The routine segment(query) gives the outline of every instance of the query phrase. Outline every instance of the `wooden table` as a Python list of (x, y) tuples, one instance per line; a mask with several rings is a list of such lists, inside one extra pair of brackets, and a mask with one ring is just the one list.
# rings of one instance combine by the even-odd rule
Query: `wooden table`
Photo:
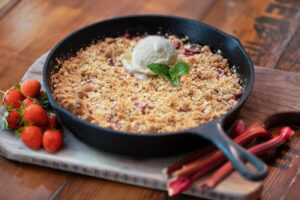
[[(133, 14), (164, 14), (181, 16), (201, 21), (214, 26), (240, 39), (255, 64), (269, 68), (275, 68), (300, 73), (300, 0), (208, 0), (204, 1), (194, 0), (126, 0), (121, 1), (113, 0), (91, 0), (87, 1), (77, 0), (70, 1), (64, 0), (4, 0), (5, 5), (0, 11), (0, 88), (6, 90), (15, 83), (19, 81), (30, 65), (45, 52), (50, 49), (65, 36), (75, 30), (90, 23), (112, 17)], [(51, 198), (64, 199), (168, 199), (167, 193), (123, 184), (35, 166), (10, 161), (0, 156), (0, 199), (47, 199)], [(279, 187), (289, 187), (289, 192), (285, 194), (277, 194), (276, 185), (271, 189), (264, 191), (261, 199), (297, 199), (297, 189), (300, 185), (300, 178), (296, 178), (292, 184)], [(196, 199), (188, 196), (180, 196), (170, 199)]]

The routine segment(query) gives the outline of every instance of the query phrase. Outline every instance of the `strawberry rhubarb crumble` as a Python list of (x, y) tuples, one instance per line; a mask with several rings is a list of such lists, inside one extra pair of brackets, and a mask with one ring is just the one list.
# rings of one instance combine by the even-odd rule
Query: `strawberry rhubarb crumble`
[[(128, 33), (124, 36), (115, 38), (107, 38), (77, 52), (76, 56), (64, 61), (59, 61), (58, 72), (52, 75), (52, 93), (58, 104), (79, 117), (94, 124), (104, 127), (122, 131), (144, 133), (155, 132), (159, 133), (176, 131), (193, 127), (210, 121), (222, 115), (232, 108), (237, 104), (242, 91), (237, 74), (231, 72), (227, 60), (218, 53), (213, 53), (209, 47), (189, 43), (187, 38), (180, 39), (174, 36), (143, 36), (132, 37)], [(164, 75), (160, 68), (156, 71), (149, 67), (150, 62), (155, 63), (161, 63), (170, 68), (170, 74)], [(178, 61), (189, 68), (178, 67), (181, 71), (175, 70), (174, 63)]]

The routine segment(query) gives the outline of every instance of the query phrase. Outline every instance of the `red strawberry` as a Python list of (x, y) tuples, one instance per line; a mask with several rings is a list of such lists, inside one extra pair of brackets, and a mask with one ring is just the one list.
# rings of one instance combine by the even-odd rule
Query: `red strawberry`
[(45, 149), (49, 152), (54, 152), (56, 151), (62, 146), (63, 142), (63, 138), (62, 133), (58, 130), (46, 130), (43, 135), (43, 145)]
[(34, 104), (34, 101), (33, 100), (29, 98), (25, 98), (23, 101), (23, 102), (28, 108), (29, 105)]
[(8, 123), (8, 127), (15, 130), (19, 128), (21, 124), (20, 123), (20, 119), (21, 115), (18, 111), (14, 110), (12, 110), (11, 112), (10, 110), (8, 117), (6, 117), (7, 123)]
[(34, 79), (27, 79), (29, 80), (25, 80), (21, 85), (21, 91), (24, 96), (34, 97), (38, 95), (40, 92), (41, 85), (40, 82)]
[(29, 147), (33, 149), (37, 149), (41, 147), (42, 145), (42, 139), (43, 135), (41, 130), (38, 126), (30, 125), (28, 126), (26, 126), (21, 132), (21, 139), (24, 143), (25, 144)]
[(21, 107), (21, 103), (19, 102), (22, 102), (24, 98), (24, 97), (20, 91), (19, 89), (10, 89), (5, 95), (4, 100), (4, 105), (5, 103), (6, 107), (9, 107), (12, 103), (14, 110), (15, 108), (19, 108)]
[(47, 128), (52, 129), (56, 129), (58, 124), (58, 122), (57, 115), (55, 114), (48, 114), (48, 121)]
[(46, 112), (40, 105), (36, 104), (32, 104), (25, 108), (24, 115), (24, 120), (29, 121), (27, 122), (32, 123), (43, 126), (47, 124), (48, 120), (47, 114)]

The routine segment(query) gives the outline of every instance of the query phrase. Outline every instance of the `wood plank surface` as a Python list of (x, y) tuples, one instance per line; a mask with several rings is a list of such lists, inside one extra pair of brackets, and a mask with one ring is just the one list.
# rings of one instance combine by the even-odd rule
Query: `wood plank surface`
[(300, 59), (299, 54), (300, 56), (300, 50), (299, 46), (300, 42), (300, 26), (298, 25), (295, 35), (292, 38), (287, 47), (284, 51), (279, 60), (276, 66), (277, 69), (281, 69), (299, 73), (300, 71)]
[[(182, 16), (208, 23), (240, 39), (255, 64), (271, 68), (276, 68), (296, 72), (300, 72), (300, 52), (299, 48), (300, 32), (299, 24), (300, 0), (211, 0), (205, 1), (191, 0), (187, 1), (181, 0), (126, 0), (122, 1), (112, 0), (90, 0), (86, 1), (76, 0), (71, 1), (61, 0), (44, 1), (40, 0), (21, 0), (0, 19), (0, 89), (5, 90), (20, 80), (30, 65), (40, 56), (47, 51), (66, 35), (78, 28), (93, 22), (112, 17), (131, 14), (166, 14)], [(86, 177), (56, 171), (12, 162), (0, 157), (0, 176), (5, 178), (0, 178), (0, 199), (22, 199), (29, 194), (31, 199), (48, 199), (62, 185), (64, 189), (59, 194), (60, 199), (66, 199), (77, 193), (78, 198), (88, 194), (93, 200), (93, 192), (87, 188), (92, 187), (105, 197), (110, 197), (109, 193), (118, 193), (118, 191), (126, 191), (123, 196), (117, 196), (116, 199), (168, 199), (165, 193)], [(268, 195), (262, 196), (266, 199), (278, 199), (278, 191), (275, 189), (268, 191)], [(296, 186), (291, 185), (290, 193), (283, 198), (293, 199)], [(173, 199), (195, 199), (189, 197), (181, 196)]]
[[(296, 0), (273, 0), (268, 1), (246, 0), (242, 1), (230, 0), (222, 0), (215, 3), (215, 4), (203, 19), (204, 22), (213, 25), (230, 34), (236, 37), (240, 40), (253, 61), (257, 65), (269, 68), (277, 68), (279, 60), (288, 47), (293, 49), (294, 51), (299, 48), (299, 43), (295, 43), (300, 36), (296, 34), (300, 21), (300, 1)], [(281, 64), (280, 69), (284, 69), (289, 70), (294, 63), (298, 63), (299, 59), (296, 55), (299, 57), (299, 51), (298, 54), (294, 54), (290, 59), (285, 59), (286, 64), (285, 67)], [(297, 71), (298, 66), (295, 66), (293, 71)]]
[(20, 0), (0, 0), (0, 19), (8, 13)]

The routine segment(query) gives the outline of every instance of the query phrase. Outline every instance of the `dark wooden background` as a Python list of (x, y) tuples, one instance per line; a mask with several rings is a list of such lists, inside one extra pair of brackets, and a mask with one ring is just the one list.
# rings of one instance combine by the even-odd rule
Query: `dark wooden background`
[[(256, 65), (300, 73), (300, 0), (158, 0), (71, 0), (1, 0), (7, 2), (0, 10), (0, 89), (5, 90), (18, 82), (32, 63), (45, 52), (49, 50), (66, 35), (83, 26), (104, 19), (118, 16), (134, 14), (162, 14), (182, 16), (203, 22), (214, 26), (234, 36), (240, 40)], [(62, 199), (170, 199), (165, 192), (147, 189), (60, 171), (10, 161), (0, 157), (0, 199), (47, 199), (54, 197)], [(298, 199), (297, 190), (300, 186), (300, 179), (293, 184), (285, 183), (285, 187), (295, 188), (290, 191), (286, 198), (291, 199)], [(262, 199), (278, 199), (280, 194), (276, 191), (276, 183), (273, 188), (263, 192)], [(188, 196), (180, 196), (172, 199), (196, 199)]]

